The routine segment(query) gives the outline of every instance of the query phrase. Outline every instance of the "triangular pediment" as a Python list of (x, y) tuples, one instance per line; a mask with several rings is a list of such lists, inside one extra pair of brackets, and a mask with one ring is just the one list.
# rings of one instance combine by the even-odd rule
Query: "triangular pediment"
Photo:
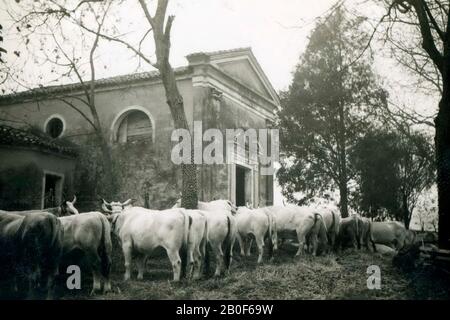
[(209, 58), (209, 63), (215, 66), (223, 72), (252, 90), (277, 105), (279, 105), (279, 99), (277, 94), (257, 61), (250, 48), (242, 48), (240, 49), (235, 49), (231, 50), (206, 53)]
[(225, 62), (213, 63), (214, 64), (226, 73), (238, 80), (250, 88), (254, 90), (268, 99), (272, 99), (269, 93), (261, 79), (247, 58), (243, 57), (243, 58)]

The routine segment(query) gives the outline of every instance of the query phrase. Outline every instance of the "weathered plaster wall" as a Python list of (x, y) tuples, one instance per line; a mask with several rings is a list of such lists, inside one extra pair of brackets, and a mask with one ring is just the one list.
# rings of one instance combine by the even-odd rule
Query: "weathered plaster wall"
[(73, 193), (73, 174), (75, 163), (74, 159), (50, 153), (46, 153), (35, 150), (23, 149), (0, 146), (0, 209), (11, 210), (41, 209), (41, 203), (43, 187), (43, 178), (46, 171), (58, 174), (64, 176), (63, 185), (63, 196), (71, 196)]

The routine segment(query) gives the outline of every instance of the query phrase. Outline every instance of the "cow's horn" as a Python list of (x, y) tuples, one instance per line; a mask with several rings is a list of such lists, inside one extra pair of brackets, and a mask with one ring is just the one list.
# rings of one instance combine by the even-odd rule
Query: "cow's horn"
[(123, 207), (129, 205), (133, 200), (134, 199), (129, 199), (123, 203), (122, 204)]
[(101, 199), (103, 203), (102, 204), (101, 206), (104, 211), (107, 212), (112, 213), (112, 210), (108, 209), (108, 207), (106, 206), (111, 205), (107, 202), (102, 198), (103, 199)]
[(105, 203), (103, 203), (102, 206), (102, 208), (105, 212), (112, 213), (112, 210), (108, 209)]

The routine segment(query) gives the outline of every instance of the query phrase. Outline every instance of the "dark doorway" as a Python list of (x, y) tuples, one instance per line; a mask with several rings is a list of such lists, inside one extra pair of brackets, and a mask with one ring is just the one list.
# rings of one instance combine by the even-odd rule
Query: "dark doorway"
[(62, 178), (56, 175), (48, 174), (45, 175), (45, 179), (44, 204), (44, 208), (50, 208), (58, 206), (61, 199)]
[(245, 206), (246, 204), (246, 192), (245, 188), (246, 184), (246, 169), (242, 167), (238, 166), (236, 166), (236, 205), (239, 206)]

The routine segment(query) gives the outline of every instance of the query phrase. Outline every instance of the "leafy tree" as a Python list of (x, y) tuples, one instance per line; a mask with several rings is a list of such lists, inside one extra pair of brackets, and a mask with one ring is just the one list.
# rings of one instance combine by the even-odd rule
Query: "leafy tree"
[(412, 214), (423, 191), (432, 185), (435, 177), (434, 172), (434, 164), (428, 155), (434, 151), (425, 134), (410, 130), (408, 136), (396, 131), (388, 131), (384, 129), (378, 129), (370, 132), (357, 143), (352, 151), (352, 165), (358, 173), (357, 177), (359, 188), (359, 207), (371, 217), (375, 217), (383, 210), (387, 210), (390, 217), (396, 220), (403, 221), (408, 229)]
[(397, 141), (398, 137), (394, 133), (383, 130), (372, 130), (362, 137), (352, 149), (350, 155), (352, 164), (357, 174), (356, 179), (358, 186), (354, 196), (355, 205), (360, 211), (365, 212), (368, 217), (375, 218), (385, 211), (392, 213), (398, 212), (400, 208), (398, 203), (399, 195), (400, 183), (398, 175), (398, 166), (400, 158), (400, 153), (397, 147)]
[(310, 37), (309, 43), (296, 68), (293, 81), (288, 91), (282, 94), (282, 108), (279, 114), (280, 135), (282, 148), (285, 158), (278, 173), (278, 177), (285, 196), (292, 200), (294, 192), (301, 191), (312, 196), (331, 187), (338, 187), (340, 195), (340, 205), (343, 216), (348, 216), (348, 184), (353, 175), (349, 167), (348, 150), (370, 125), (369, 116), (373, 108), (385, 103), (386, 93), (378, 84), (371, 68), (372, 58), (367, 53), (364, 46), (367, 42), (369, 37), (362, 27), (363, 18), (350, 18), (343, 7), (338, 7), (330, 15), (318, 22)]

